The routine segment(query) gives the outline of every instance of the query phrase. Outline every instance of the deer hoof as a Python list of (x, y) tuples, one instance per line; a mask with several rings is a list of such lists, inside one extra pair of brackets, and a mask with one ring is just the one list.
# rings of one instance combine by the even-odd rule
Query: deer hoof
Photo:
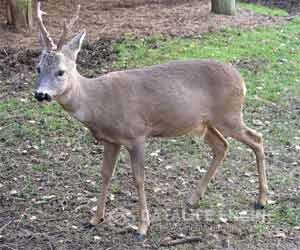
[(135, 237), (136, 240), (140, 242), (144, 241), (146, 237), (146, 235), (141, 233), (137, 233)]
[(94, 226), (99, 224), (103, 222), (104, 222), (104, 218), (99, 218), (95, 216), (93, 217), (92, 218), (89, 223), (91, 226)]
[(262, 204), (261, 202), (256, 202), (255, 205), (255, 209), (264, 209), (266, 206), (266, 204)]
[(261, 198), (260, 196), (258, 200), (255, 204), (255, 209), (264, 209), (266, 207), (267, 203), (267, 198), (266, 196), (262, 196)]

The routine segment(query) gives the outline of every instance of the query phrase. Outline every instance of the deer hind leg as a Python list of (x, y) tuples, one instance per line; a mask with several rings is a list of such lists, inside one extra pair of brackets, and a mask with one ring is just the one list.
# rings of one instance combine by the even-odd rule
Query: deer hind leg
[(189, 205), (194, 206), (198, 203), (199, 199), (201, 199), (204, 195), (208, 185), (210, 181), (215, 175), (217, 171), (218, 168), (225, 157), (228, 150), (228, 144), (226, 140), (223, 136), (216, 128), (210, 127), (208, 127), (205, 136), (205, 141), (209, 144), (212, 149), (213, 153), (213, 159), (206, 175), (202, 177), (201, 181), (199, 182), (197, 187), (195, 191), (188, 197), (187, 202)]
[(98, 204), (96, 213), (95, 214), (90, 221), (91, 226), (92, 225), (96, 225), (103, 221), (104, 221), (105, 210), (107, 195), (113, 173), (115, 168), (115, 164), (117, 160), (120, 150), (121, 146), (116, 144), (104, 143), (104, 155), (103, 162), (101, 170), (102, 180), (102, 187), (101, 194), (98, 200)]
[[(265, 167), (265, 160), (263, 142), (263, 138), (261, 134), (252, 129), (247, 127), (239, 117), (240, 122), (236, 122), (234, 118), (224, 126), (223, 125), (221, 130), (224, 134), (229, 136), (235, 139), (248, 146), (252, 149), (255, 154), (256, 158), (256, 162), (259, 179), (259, 195), (258, 202), (256, 205), (257, 208), (263, 208), (267, 203), (267, 198), (268, 188), (266, 172)], [(235, 121), (235, 123), (230, 122)]]

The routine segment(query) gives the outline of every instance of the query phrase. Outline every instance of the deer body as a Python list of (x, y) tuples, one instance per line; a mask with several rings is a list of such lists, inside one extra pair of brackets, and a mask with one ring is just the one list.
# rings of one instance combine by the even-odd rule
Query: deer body
[(139, 214), (140, 220), (138, 232), (141, 240), (146, 234), (150, 221), (144, 189), (144, 154), (145, 141), (147, 137), (173, 137), (191, 133), (203, 138), (212, 149), (213, 159), (206, 174), (202, 178), (194, 192), (187, 199), (188, 204), (195, 205), (203, 196), (210, 181), (215, 175), (220, 164), (225, 157), (228, 149), (228, 144), (225, 137), (232, 137), (249, 146), (255, 154), (259, 179), (259, 195), (258, 204), (260, 208), (267, 204), (267, 180), (265, 170), (263, 142), (261, 135), (246, 126), (243, 120), (242, 109), (245, 97), (246, 90), (243, 79), (235, 68), (229, 65), (211, 60), (176, 61), (166, 64), (153, 66), (142, 69), (129, 70), (110, 73), (95, 79), (88, 79), (81, 76), (76, 69), (76, 59), (86, 32), (80, 32), (69, 43), (63, 44), (69, 27), (77, 17), (73, 18), (69, 25), (65, 24), (64, 31), (57, 47), (53, 42), (42, 22), (42, 13), (38, 3), (38, 24), (40, 25), (42, 42), (44, 47), (37, 69), (37, 89), (35, 95), (38, 101), (54, 99), (60, 103), (64, 109), (88, 127), (96, 138), (104, 143), (104, 154), (101, 172), (102, 176), (102, 187), (97, 210), (90, 223), (96, 225), (104, 220), (107, 193), (121, 146), (125, 146), (130, 155), (132, 169), (137, 189), (139, 200)]
[[(80, 76), (72, 82), (72, 88), (62, 96), (58, 100), (72, 115), (86, 125), (97, 139), (107, 141), (111, 143), (118, 143), (130, 146), (130, 141), (134, 140), (139, 137), (171, 137), (183, 135), (211, 124), (215, 124), (222, 121), (224, 114), (224, 106), (230, 111), (237, 109), (241, 109), (244, 99), (245, 88), (243, 80), (237, 71), (231, 66), (211, 60), (194, 60), (190, 61), (177, 61), (166, 64), (153, 66), (143, 69), (130, 70), (110, 73), (95, 79), (86, 79)], [(66, 102), (66, 96), (69, 96), (70, 102)]]

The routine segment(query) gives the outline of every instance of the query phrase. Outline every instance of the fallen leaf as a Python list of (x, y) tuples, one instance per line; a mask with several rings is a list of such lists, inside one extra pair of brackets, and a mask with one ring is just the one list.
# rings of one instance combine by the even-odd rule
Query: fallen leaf
[(201, 173), (205, 173), (208, 171), (204, 169), (199, 166), (196, 166), (196, 169)]
[(295, 149), (296, 151), (300, 151), (300, 145), (295, 145)]
[(219, 202), (219, 203), (216, 204), (216, 207), (222, 207), (223, 205), (223, 204)]
[(276, 201), (274, 200), (268, 200), (268, 204), (270, 204), (271, 205), (276, 203)]
[(240, 213), (239, 211), (239, 215), (244, 216), (248, 214), (248, 211), (244, 210), (243, 209)]
[(40, 197), (44, 200), (48, 200), (52, 199), (56, 197), (56, 195), (49, 195), (47, 196), (48, 195)]
[(275, 235), (273, 236), (276, 238), (284, 238), (285, 239), (287, 237), (285, 233), (284, 232), (280, 232)]
[(30, 219), (32, 221), (36, 220), (38, 218), (35, 216), (31, 216)]
[(230, 183), (234, 183), (235, 182), (231, 179), (229, 178), (226, 180)]
[(29, 152), (27, 150), (23, 150), (21, 153), (24, 155), (25, 155)]
[(175, 167), (171, 165), (167, 165), (164, 167), (168, 170), (173, 168)]
[(157, 150), (155, 151), (149, 154), (151, 155), (149, 156), (156, 157), (159, 155), (160, 151), (161, 150)]
[(219, 218), (220, 222), (225, 223), (229, 222), (228, 221), (228, 219), (223, 217), (221, 217)]
[(259, 126), (264, 126), (264, 124), (261, 120), (255, 119), (254, 118), (253, 123), (254, 125)]
[(115, 200), (115, 198), (114, 194), (110, 194), (110, 196), (109, 197), (111, 201)]
[(18, 193), (17, 190), (14, 189), (10, 191), (10, 195), (16, 195)]
[(90, 201), (95, 202), (97, 202), (97, 198), (95, 197), (94, 197), (90, 199)]
[(179, 238), (185, 238), (187, 236), (185, 234), (181, 233), (176, 236)]
[(243, 175), (247, 177), (249, 177), (253, 175), (251, 172), (245, 172)]

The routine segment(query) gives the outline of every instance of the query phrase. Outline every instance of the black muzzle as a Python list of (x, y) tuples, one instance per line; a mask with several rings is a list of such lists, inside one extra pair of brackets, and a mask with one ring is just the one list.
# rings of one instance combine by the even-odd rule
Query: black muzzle
[(51, 96), (46, 93), (41, 93), (35, 92), (35, 98), (40, 102), (45, 101), (43, 100), (50, 102), (52, 100)]

